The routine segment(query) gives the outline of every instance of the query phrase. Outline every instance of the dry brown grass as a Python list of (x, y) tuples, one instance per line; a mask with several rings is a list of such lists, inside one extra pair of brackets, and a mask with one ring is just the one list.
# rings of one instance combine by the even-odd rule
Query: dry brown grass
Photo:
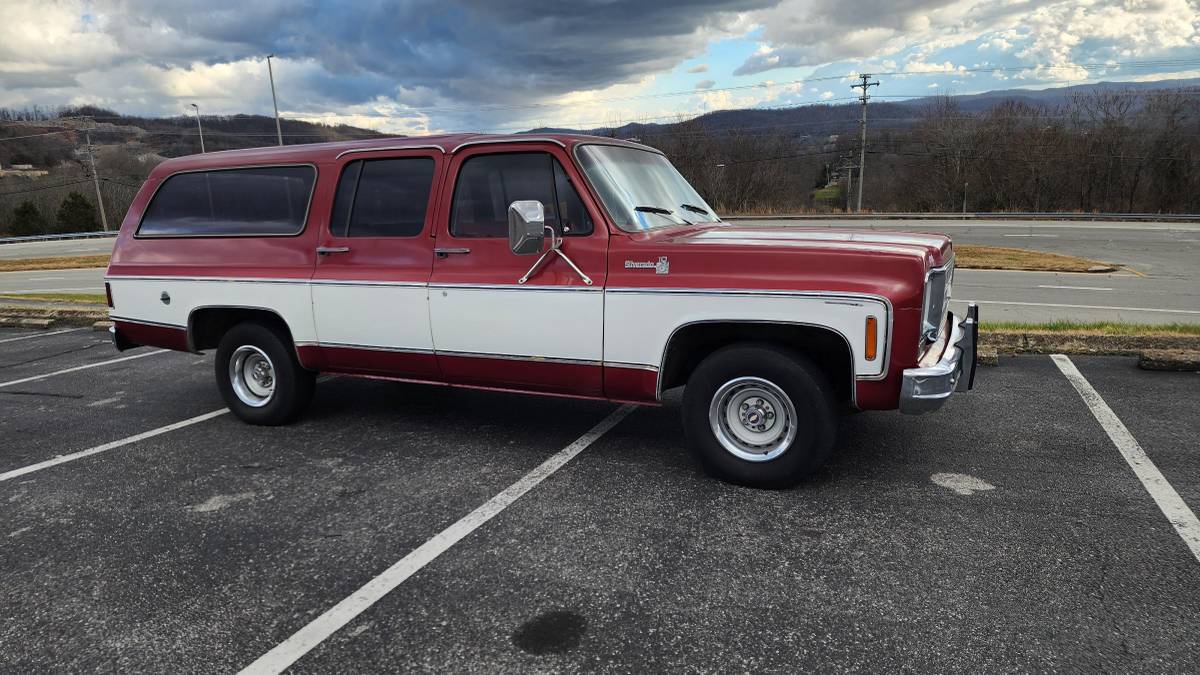
[(1114, 272), (1118, 267), (1108, 263), (1067, 255), (1015, 248), (968, 245), (955, 245), (956, 267), (960, 269), (984, 269), (1062, 272)]
[(109, 263), (110, 255), (106, 254), (99, 255), (73, 256), (24, 259), (0, 259), (0, 272), (15, 271), (32, 271), (106, 267)]

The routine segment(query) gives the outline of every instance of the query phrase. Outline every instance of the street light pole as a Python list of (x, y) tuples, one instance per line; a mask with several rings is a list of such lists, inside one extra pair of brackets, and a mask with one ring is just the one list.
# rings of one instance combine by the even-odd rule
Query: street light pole
[(277, 132), (278, 145), (283, 145), (280, 121), (275, 87), (273, 77), (273, 71), (271, 61), (275, 54), (271, 54), (266, 57), (268, 66), (275, 116)]
[(194, 108), (196, 113), (197, 128), (198, 128), (201, 153), (203, 154), (206, 152), (204, 142), (200, 116), (198, 105), (191, 102), (190, 106)]

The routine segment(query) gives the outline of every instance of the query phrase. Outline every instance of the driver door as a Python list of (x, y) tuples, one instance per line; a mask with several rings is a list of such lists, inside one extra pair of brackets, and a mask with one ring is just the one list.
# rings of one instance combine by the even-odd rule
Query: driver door
[[(591, 396), (602, 396), (603, 303), (608, 233), (565, 150), (553, 144), (507, 143), (478, 145), (454, 154), (448, 173), (448, 187), (443, 191), (429, 294), (431, 329), (437, 361), (444, 379), (454, 383)], [(507, 241), (507, 212), (511, 202), (535, 199), (543, 204), (547, 224), (563, 237), (562, 251), (580, 268), (582, 275), (556, 255), (550, 256), (525, 284), (518, 283), (538, 257), (514, 255)]]

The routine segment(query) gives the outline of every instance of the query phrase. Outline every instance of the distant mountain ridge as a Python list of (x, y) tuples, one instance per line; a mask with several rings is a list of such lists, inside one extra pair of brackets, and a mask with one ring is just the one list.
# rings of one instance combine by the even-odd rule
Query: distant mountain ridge
[[(861, 111), (859, 103), (831, 104), (816, 103), (787, 108), (767, 109), (750, 108), (714, 111), (681, 122), (669, 123), (630, 123), (617, 127), (601, 127), (581, 129), (541, 127), (522, 133), (584, 133), (625, 138), (633, 138), (670, 132), (681, 125), (697, 126), (708, 131), (775, 129), (786, 131), (793, 136), (820, 136), (845, 132), (857, 125)], [(1147, 91), (1170, 89), (1200, 89), (1200, 78), (1141, 82), (1103, 82), (1042, 89), (1011, 89), (961, 95), (949, 91), (942, 95), (953, 97), (964, 112), (981, 112), (1003, 102), (1015, 100), (1034, 105), (1053, 107), (1065, 103), (1071, 96), (1099, 91)], [(869, 113), (873, 128), (885, 128), (905, 125), (920, 117), (922, 109), (939, 96), (932, 95), (900, 101), (872, 99)]]

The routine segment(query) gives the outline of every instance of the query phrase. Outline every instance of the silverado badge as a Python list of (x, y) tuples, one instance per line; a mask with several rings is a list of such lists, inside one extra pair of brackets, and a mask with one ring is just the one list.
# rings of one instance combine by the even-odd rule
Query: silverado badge
[(667, 256), (660, 256), (656, 262), (651, 261), (643, 262), (626, 260), (624, 264), (625, 269), (654, 269), (656, 274), (663, 275), (669, 274), (669, 261)]

